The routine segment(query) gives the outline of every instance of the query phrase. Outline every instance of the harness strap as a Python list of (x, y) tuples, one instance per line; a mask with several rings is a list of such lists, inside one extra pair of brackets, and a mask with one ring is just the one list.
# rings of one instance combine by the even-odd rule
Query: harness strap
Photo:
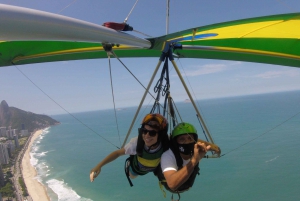
[(178, 197), (178, 200), (174, 200), (173, 197), (174, 194), (172, 194), (171, 199), (171, 201), (180, 201), (180, 197), (181, 199), (180, 194), (181, 193), (177, 193)]
[(130, 161), (130, 157), (128, 157), (125, 161), (125, 167), (124, 168), (126, 176), (131, 187), (133, 186), (133, 184), (129, 176)]
[[(150, 113), (154, 113), (155, 111), (156, 110), (159, 114), (160, 112), (160, 105), (159, 103), (160, 99), (160, 95), (165, 96), (165, 99), (163, 109), (163, 116), (166, 116), (167, 107), (166, 103), (170, 93), (169, 91), (170, 85), (169, 77), (168, 62), (168, 57), (169, 56), (165, 55), (163, 69), (162, 69), (160, 77), (156, 84), (154, 88), (154, 92), (158, 94), (157, 95), (154, 103)], [(165, 85), (163, 85), (164, 80), (166, 81)]]
[(159, 186), (161, 191), (162, 191), (164, 198), (166, 198), (166, 191), (164, 189), (164, 184), (163, 186), (162, 182), (166, 182), (166, 180), (161, 180), (163, 181), (159, 181)]

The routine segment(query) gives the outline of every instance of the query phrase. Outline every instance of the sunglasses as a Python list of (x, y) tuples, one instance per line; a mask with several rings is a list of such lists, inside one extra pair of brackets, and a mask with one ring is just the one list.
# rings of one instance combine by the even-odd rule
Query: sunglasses
[(149, 136), (153, 137), (156, 136), (157, 132), (158, 131), (152, 130), (148, 130), (144, 128), (141, 128), (141, 131), (145, 136), (148, 132)]

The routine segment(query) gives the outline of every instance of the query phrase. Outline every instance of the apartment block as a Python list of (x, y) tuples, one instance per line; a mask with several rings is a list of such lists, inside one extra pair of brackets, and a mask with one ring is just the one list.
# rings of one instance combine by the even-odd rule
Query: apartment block
[(9, 157), (7, 147), (7, 145), (3, 143), (0, 143), (0, 163), (3, 164), (8, 164), (9, 162)]

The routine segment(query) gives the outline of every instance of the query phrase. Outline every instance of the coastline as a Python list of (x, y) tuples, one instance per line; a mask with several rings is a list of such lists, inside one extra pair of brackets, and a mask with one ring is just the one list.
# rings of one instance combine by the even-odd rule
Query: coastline
[(32, 136), (25, 152), (24, 156), (22, 160), (22, 172), (24, 181), (27, 188), (28, 193), (31, 197), (33, 201), (37, 201), (41, 200), (46, 201), (50, 201), (50, 199), (48, 195), (45, 187), (35, 178), (37, 174), (35, 168), (31, 165), (30, 160), (30, 152), (32, 144), (36, 139), (38, 136), (42, 134), (43, 130), (37, 130)]

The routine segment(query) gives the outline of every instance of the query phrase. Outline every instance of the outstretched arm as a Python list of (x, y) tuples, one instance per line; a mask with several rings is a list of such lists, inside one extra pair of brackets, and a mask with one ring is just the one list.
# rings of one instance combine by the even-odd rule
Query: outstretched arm
[(178, 171), (174, 170), (165, 171), (164, 174), (164, 176), (170, 189), (175, 191), (176, 190), (184, 183), (187, 181), (193, 172), (194, 168), (198, 163), (203, 158), (206, 153), (210, 148), (210, 146), (207, 146), (203, 143), (198, 142), (194, 147), (194, 153), (191, 159), (188, 164), (183, 167), (179, 170)]
[(125, 155), (125, 149), (123, 148), (120, 149), (115, 151), (111, 153), (107, 156), (98, 164), (90, 171), (90, 179), (92, 183), (97, 176), (98, 176), (101, 171), (101, 168), (108, 163), (116, 159), (120, 156)]

